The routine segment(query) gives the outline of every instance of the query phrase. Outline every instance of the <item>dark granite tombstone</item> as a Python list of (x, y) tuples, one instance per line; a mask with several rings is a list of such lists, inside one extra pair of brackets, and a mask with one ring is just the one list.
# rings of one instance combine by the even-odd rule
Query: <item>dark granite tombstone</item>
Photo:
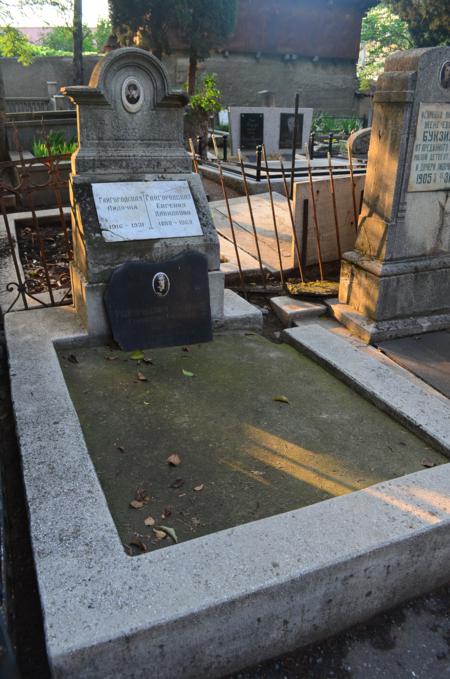
[[(280, 113), (280, 126), (279, 149), (292, 149), (293, 143), (294, 126), (295, 115), (291, 113)], [(303, 143), (302, 135), (303, 131), (303, 114), (299, 114), (297, 121), (297, 129), (296, 148), (303, 148)]]
[(158, 263), (136, 262), (127, 262), (118, 267), (113, 273), (105, 292), (105, 304), (114, 339), (122, 349), (127, 351), (206, 342), (212, 340), (212, 328), (208, 279), (208, 262), (205, 255), (194, 251), (187, 251), (170, 260)]
[(250, 149), (254, 150), (256, 146), (263, 144), (264, 140), (264, 113), (242, 113), (240, 117), (240, 145), (242, 149)]

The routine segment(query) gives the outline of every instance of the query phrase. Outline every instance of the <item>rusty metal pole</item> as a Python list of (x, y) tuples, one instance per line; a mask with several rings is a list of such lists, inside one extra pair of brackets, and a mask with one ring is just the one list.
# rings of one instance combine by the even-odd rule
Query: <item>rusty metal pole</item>
[(259, 265), (261, 273), (264, 290), (267, 287), (265, 274), (261, 256), (258, 237), (254, 217), (253, 210), (250, 197), (248, 186), (246, 173), (240, 149), (238, 149), (238, 156), (241, 168), (241, 171), (243, 179), (245, 193), (248, 205), (251, 222), (254, 235)]
[(354, 180), (353, 166), (353, 162), (351, 150), (348, 145), (348, 152), (349, 168), (351, 184), (352, 196), (353, 208), (354, 216), (355, 230), (357, 233), (358, 227), (358, 215), (356, 203), (356, 188)]
[(194, 165), (194, 171), (197, 175), (198, 173), (198, 166), (194, 144), (192, 138), (189, 138), (189, 145), (192, 157), (193, 167)]
[(282, 286), (284, 287), (284, 275), (282, 263), (282, 258), (276, 216), (273, 198), (273, 194), (270, 176), (270, 172), (268, 164), (266, 151), (265, 144), (263, 144), (262, 147), (263, 158), (265, 166), (269, 192), (272, 214), (274, 228), (276, 239), (278, 255), (280, 267), (280, 278)]
[(307, 146), (305, 146), (305, 155), (307, 159), (308, 167), (308, 173), (310, 190), (311, 200), (313, 211), (313, 215), (315, 230), (317, 250), (319, 269), (321, 282), (324, 280), (323, 269), (322, 255), (321, 250), (319, 225), (318, 221), (317, 212), (316, 201), (314, 191), (311, 162)]
[(224, 180), (223, 172), (222, 167), (220, 160), (218, 160), (218, 165), (221, 183), (222, 190), (227, 210), (228, 218), (231, 230), (237, 263), (239, 271), (240, 280), (243, 290), (245, 290), (245, 281), (241, 264), (233, 221), (232, 218), (229, 202)]
[[(283, 178), (285, 193), (288, 205), (292, 228), (295, 248), (297, 256), (300, 277), (302, 284), (304, 281), (303, 268), (302, 268), (300, 248), (299, 245), (297, 232), (295, 226), (295, 222), (292, 208), (291, 199), (289, 195), (288, 185), (287, 184), (284, 165), (282, 157), (280, 155), (280, 164)], [(292, 174), (291, 176), (291, 182), (292, 180)]]
[(337, 248), (339, 260), (340, 260), (342, 255), (340, 239), (339, 226), (338, 214), (336, 201), (335, 186), (332, 162), (330, 153), (328, 153), (328, 165), (330, 180), (330, 189), (332, 200), (334, 217), (336, 237)]

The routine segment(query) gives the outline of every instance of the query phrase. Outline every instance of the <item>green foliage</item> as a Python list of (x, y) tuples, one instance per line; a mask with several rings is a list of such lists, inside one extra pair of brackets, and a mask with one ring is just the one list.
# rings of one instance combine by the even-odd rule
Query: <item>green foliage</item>
[(193, 110), (206, 112), (207, 114), (217, 113), (222, 109), (221, 96), (221, 92), (217, 85), (215, 74), (210, 73), (204, 75), (202, 85), (190, 99), (190, 103)]
[(43, 138), (34, 139), (32, 143), (32, 152), (35, 157), (47, 157), (49, 154), (49, 147), (51, 155), (60, 155), (72, 153), (77, 149), (77, 141), (75, 137), (73, 137), (67, 142), (62, 132), (50, 132), (45, 141)]
[(407, 22), (414, 44), (418, 47), (425, 47), (450, 44), (450, 9), (448, 0), (388, 0), (390, 6), (403, 20)]
[(238, 4), (236, 0), (176, 0), (175, 15), (177, 31), (183, 42), (187, 44), (191, 55), (200, 60), (206, 58), (212, 48), (220, 46), (223, 42), (233, 31), (235, 24)]
[(333, 133), (337, 135), (342, 134), (348, 136), (361, 127), (360, 119), (356, 117), (336, 117), (323, 113), (319, 113), (313, 117), (312, 128), (312, 132), (319, 134), (326, 134)]
[[(62, 52), (69, 53), (73, 52), (73, 28), (68, 26), (58, 26), (53, 28), (41, 39), (41, 45), (55, 52)], [(97, 49), (92, 31), (87, 26), (83, 26), (83, 52), (95, 52)]]
[(10, 26), (3, 27), (0, 27), (0, 57), (17, 57), (19, 62), (25, 65), (29, 65), (33, 60), (36, 55), (36, 49), (19, 30)]
[(391, 53), (397, 50), (403, 50), (413, 48), (413, 42), (406, 22), (393, 12), (384, 2), (369, 11), (364, 18), (362, 24), (361, 41), (364, 45), (365, 55), (364, 65), (358, 67), (358, 76), (361, 91), (369, 91), (373, 81), (377, 79), (383, 70), (386, 57)]
[(93, 34), (94, 44), (95, 42), (96, 51), (100, 52), (107, 41), (111, 33), (111, 22), (107, 19), (100, 19), (97, 24), (96, 28)]

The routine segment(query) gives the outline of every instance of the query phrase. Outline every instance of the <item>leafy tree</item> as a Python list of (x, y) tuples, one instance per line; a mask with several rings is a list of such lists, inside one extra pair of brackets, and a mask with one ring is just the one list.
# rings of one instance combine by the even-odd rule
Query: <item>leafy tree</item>
[(181, 42), (189, 51), (189, 59), (188, 92), (191, 96), (195, 91), (195, 81), (198, 62), (206, 58), (212, 48), (220, 46), (233, 31), (237, 12), (238, 0), (109, 0), (110, 16), (113, 31), (122, 46), (137, 44), (152, 49), (159, 58), (164, 53), (169, 53), (172, 46)]
[[(73, 29), (68, 26), (57, 26), (52, 28), (49, 32), (45, 34), (41, 41), (41, 45), (57, 52), (73, 53)], [(95, 34), (85, 25), (83, 25), (83, 52), (96, 52), (96, 47)]]
[(181, 0), (178, 4), (178, 11), (176, 12), (177, 32), (183, 43), (187, 45), (189, 50), (188, 94), (194, 95), (197, 64), (208, 56), (212, 48), (217, 47), (224, 42), (234, 30), (238, 4), (236, 0), (186, 0)]
[(450, 9), (448, 0), (389, 0), (389, 4), (394, 12), (407, 22), (414, 44), (418, 47), (425, 47), (450, 44)]
[(398, 50), (410, 49), (414, 44), (409, 31), (407, 23), (394, 13), (387, 4), (382, 3), (369, 11), (364, 18), (362, 23), (361, 40), (365, 54), (363, 65), (358, 67), (358, 74), (361, 90), (366, 91), (370, 89), (370, 85), (380, 74), (383, 70), (386, 57), (392, 52)]
[(100, 52), (107, 41), (111, 33), (111, 25), (108, 19), (100, 19), (97, 24), (96, 28), (93, 35), (96, 51)]

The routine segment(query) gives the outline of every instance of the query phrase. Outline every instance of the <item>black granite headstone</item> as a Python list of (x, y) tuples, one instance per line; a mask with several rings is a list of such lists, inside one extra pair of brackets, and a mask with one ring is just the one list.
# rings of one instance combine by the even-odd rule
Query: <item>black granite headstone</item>
[(240, 118), (240, 147), (243, 149), (250, 149), (255, 150), (256, 145), (262, 145), (264, 141), (264, 115), (261, 113), (241, 113)]
[[(280, 126), (279, 149), (292, 149), (293, 144), (294, 124), (295, 117), (293, 113), (280, 113)], [(297, 130), (296, 147), (301, 149), (303, 144), (302, 134), (303, 136), (303, 114), (299, 114), (297, 121)]]
[(212, 340), (212, 323), (211, 318), (207, 259), (202, 253), (187, 251), (168, 261), (156, 263), (138, 262), (127, 262), (118, 267), (113, 273), (105, 293), (105, 304), (114, 339), (122, 349), (128, 351), (206, 342)]

